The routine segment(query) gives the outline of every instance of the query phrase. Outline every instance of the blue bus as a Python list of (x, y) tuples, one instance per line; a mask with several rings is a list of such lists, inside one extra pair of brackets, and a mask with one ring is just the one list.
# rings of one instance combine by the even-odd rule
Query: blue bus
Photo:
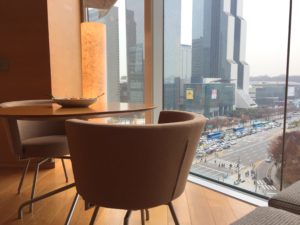
[(236, 133), (242, 133), (244, 129), (244, 127), (240, 126), (242, 127), (237, 127), (233, 128), (233, 131)]
[(252, 127), (256, 129), (257, 128), (261, 128), (265, 126), (268, 122), (266, 121), (255, 121), (252, 123)]
[(207, 134), (207, 140), (218, 139), (223, 138), (224, 137), (224, 133), (220, 131), (215, 131), (217, 132), (214, 132)]

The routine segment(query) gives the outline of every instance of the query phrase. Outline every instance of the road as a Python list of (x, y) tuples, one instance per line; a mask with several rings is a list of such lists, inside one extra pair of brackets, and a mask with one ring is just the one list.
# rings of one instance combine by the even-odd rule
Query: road
[(257, 174), (259, 180), (266, 176), (270, 167), (273, 163), (267, 163), (264, 161), (268, 156), (268, 147), (272, 140), (278, 136), (282, 134), (282, 127), (277, 127), (271, 129), (247, 136), (241, 138), (236, 140), (237, 143), (230, 148), (226, 150), (208, 155), (206, 159), (199, 160), (195, 163), (193, 165), (191, 169), (192, 172), (204, 176), (221, 181), (223, 181), (226, 177), (230, 176), (234, 177), (238, 177), (237, 173), (246, 171), (256, 167)]
[(254, 163), (258, 162), (267, 158), (268, 156), (268, 147), (272, 140), (276, 137), (282, 133), (282, 128), (275, 128), (271, 129), (247, 136), (237, 140), (237, 144), (231, 147), (228, 151), (224, 151), (223, 156), (219, 157), (226, 161), (237, 162), (240, 160), (240, 164), (244, 166), (250, 166)]

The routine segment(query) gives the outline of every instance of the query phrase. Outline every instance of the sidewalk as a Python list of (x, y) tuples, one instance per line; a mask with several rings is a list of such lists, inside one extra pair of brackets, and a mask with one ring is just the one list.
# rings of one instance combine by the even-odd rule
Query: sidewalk
[(273, 180), (273, 185), (277, 188), (275, 189), (280, 190), (280, 180), (277, 176), (277, 174), (276, 176), (278, 168), (274, 165), (274, 162), (269, 172), (269, 175), (272, 180)]

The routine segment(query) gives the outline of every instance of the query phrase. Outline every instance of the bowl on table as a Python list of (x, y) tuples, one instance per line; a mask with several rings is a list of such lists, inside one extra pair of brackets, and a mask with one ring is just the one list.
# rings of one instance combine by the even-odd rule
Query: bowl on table
[(102, 95), (92, 98), (64, 98), (54, 97), (52, 98), (53, 102), (58, 104), (62, 106), (63, 107), (69, 108), (78, 107), (87, 107), (96, 102), (98, 98), (99, 97), (103, 95), (102, 93)]

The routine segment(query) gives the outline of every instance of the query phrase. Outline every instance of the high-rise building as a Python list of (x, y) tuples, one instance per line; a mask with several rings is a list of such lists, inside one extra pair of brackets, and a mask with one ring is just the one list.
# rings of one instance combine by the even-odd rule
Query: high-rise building
[(234, 41), (234, 60), (238, 65), (237, 83), (237, 87), (238, 89), (242, 89), (248, 92), (249, 86), (249, 66), (246, 62), (245, 59), (246, 39), (246, 22), (243, 18), (242, 16), (243, 4), (243, 0), (231, 0), (231, 14), (234, 16), (235, 20)]
[(127, 48), (129, 48), (136, 45), (137, 44), (136, 35), (136, 27), (137, 25), (134, 16), (134, 11), (130, 10), (126, 10), (126, 34), (127, 32), (126, 38)]
[(191, 53), (192, 48), (191, 45), (185, 45), (181, 44), (180, 47), (180, 57), (179, 70), (179, 74), (178, 74), (182, 80), (183, 80), (187, 83), (190, 81), (191, 77), (191, 65), (192, 67), (191, 56), (192, 56)]
[(166, 0), (165, 3), (169, 9), (165, 11), (164, 19), (165, 27), (168, 30), (165, 30), (164, 37), (165, 43), (164, 41), (165, 54), (164, 61), (165, 59), (164, 68), (164, 77), (170, 80), (171, 84), (174, 80), (174, 77), (180, 77), (180, 66), (181, 62), (180, 58), (181, 48), (181, 0)]
[(117, 7), (113, 7), (106, 16), (101, 19), (102, 23), (106, 24), (106, 32), (107, 38), (106, 36), (107, 49), (106, 53), (107, 61), (107, 97), (109, 102), (120, 102), (120, 87), (119, 85), (120, 81), (120, 77), (119, 54), (119, 12)]
[(134, 103), (140, 103), (144, 102), (144, 55), (143, 34), (137, 33), (143, 26), (143, 19), (139, 18), (139, 14), (134, 13), (139, 11), (143, 8), (143, 4), (135, 4), (131, 5), (129, 0), (127, 3), (128, 9), (126, 10), (126, 14), (127, 50), (127, 84), (128, 101)]
[(143, 103), (144, 101), (144, 51), (143, 44), (137, 44), (139, 45), (132, 46), (128, 48), (128, 56), (127, 60), (128, 66), (128, 94), (129, 102), (136, 103)]
[(246, 37), (246, 22), (242, 17), (242, 8), (243, 0), (193, 0), (193, 19), (192, 42), (192, 68), (191, 83), (203, 83), (204, 78), (219, 78), (219, 82), (226, 84), (235, 84), (235, 106), (238, 108), (248, 108), (256, 105), (250, 97), (248, 93), (249, 83), (249, 70), (248, 65), (245, 61)]
[(237, 76), (237, 65), (233, 59), (234, 43), (234, 18), (230, 13), (230, 0), (195, 0), (193, 3), (193, 18), (192, 51), (192, 72), (191, 83), (202, 83), (204, 78), (219, 78), (230, 83), (231, 80), (236, 80)]

